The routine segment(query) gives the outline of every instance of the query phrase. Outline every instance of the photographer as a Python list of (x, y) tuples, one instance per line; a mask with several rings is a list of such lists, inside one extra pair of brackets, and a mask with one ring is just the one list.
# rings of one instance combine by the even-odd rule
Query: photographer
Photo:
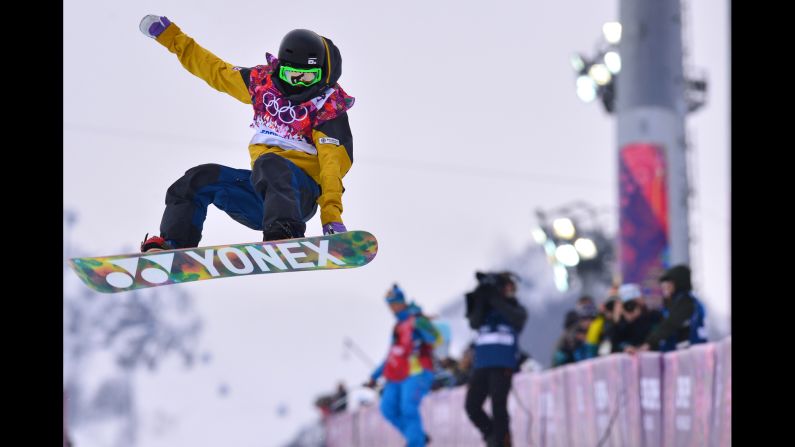
[[(513, 374), (517, 370), (520, 354), (518, 346), (518, 336), (527, 320), (527, 311), (516, 299), (516, 282), (512, 273), (506, 272), (485, 274), (477, 271), (476, 276), (479, 284), (474, 291), (466, 295), (467, 311), (466, 315), (472, 328), (478, 331), (475, 347), (474, 363), (467, 390), (465, 406), (469, 418), (478, 429), (489, 447), (499, 447), (511, 446), (511, 437), (509, 428), (508, 397), (511, 387)], [(482, 407), (486, 397), (490, 397), (492, 406), (492, 419), (488, 416)]]

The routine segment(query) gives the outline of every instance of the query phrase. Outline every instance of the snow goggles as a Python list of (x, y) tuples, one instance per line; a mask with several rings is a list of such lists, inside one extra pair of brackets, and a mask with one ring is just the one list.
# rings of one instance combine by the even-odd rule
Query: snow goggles
[(322, 69), (318, 68), (304, 69), (281, 65), (279, 72), (280, 79), (292, 86), (303, 86), (307, 87), (318, 83), (322, 77)]

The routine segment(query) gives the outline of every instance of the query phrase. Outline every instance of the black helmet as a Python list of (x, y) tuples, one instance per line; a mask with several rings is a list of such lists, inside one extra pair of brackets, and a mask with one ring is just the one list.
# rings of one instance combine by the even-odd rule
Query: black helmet
[(322, 68), (324, 65), (326, 57), (326, 48), (321, 37), (313, 31), (304, 29), (296, 29), (287, 33), (282, 40), (279, 49), (278, 58), (282, 63), (287, 62), (301, 67)]

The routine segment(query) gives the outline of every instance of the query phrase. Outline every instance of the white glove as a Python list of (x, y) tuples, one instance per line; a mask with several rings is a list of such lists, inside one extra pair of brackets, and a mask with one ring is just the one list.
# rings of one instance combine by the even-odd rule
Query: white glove
[(140, 31), (145, 35), (154, 39), (158, 37), (171, 23), (167, 17), (154, 15), (146, 15), (141, 21), (139, 25)]

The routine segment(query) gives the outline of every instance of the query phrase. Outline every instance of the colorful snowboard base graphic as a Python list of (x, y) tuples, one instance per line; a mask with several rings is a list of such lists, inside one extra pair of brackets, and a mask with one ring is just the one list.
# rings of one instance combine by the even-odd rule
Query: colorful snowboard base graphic
[(114, 293), (165, 285), (212, 279), (268, 273), (277, 273), (310, 270), (324, 270), (354, 268), (368, 264), (377, 254), (377, 239), (367, 231), (350, 231), (331, 235), (273, 241), (203, 247), (111, 256), (69, 259), (70, 266), (87, 286), (99, 292)]

